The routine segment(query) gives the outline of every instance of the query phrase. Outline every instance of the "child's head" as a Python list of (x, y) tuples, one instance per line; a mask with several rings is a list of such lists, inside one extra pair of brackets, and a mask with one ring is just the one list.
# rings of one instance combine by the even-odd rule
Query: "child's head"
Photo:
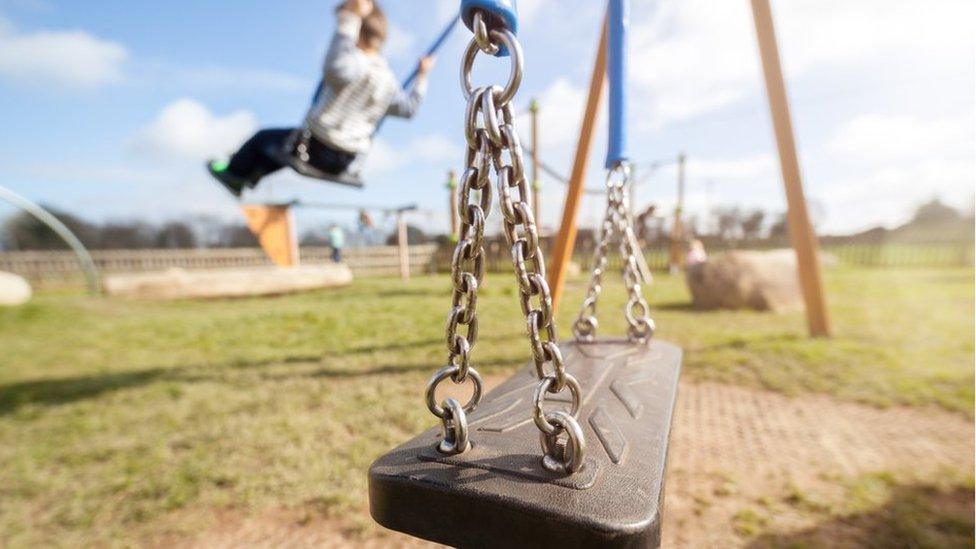
[(363, 18), (357, 46), (362, 50), (380, 52), (387, 38), (388, 24), (385, 14), (379, 6), (374, 4), (373, 9), (368, 15)]

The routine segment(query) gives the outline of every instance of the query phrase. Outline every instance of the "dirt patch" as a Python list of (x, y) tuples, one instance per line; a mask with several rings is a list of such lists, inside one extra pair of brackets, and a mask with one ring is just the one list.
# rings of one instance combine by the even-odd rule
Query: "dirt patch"
[[(727, 547), (788, 544), (789, 540), (854, 542), (861, 536), (878, 539), (868, 531), (878, 524), (866, 519), (848, 521), (829, 518), (850, 499), (845, 481), (867, 474), (882, 472), (901, 483), (923, 483), (939, 479), (946, 470), (971, 471), (973, 467), (973, 424), (960, 416), (937, 409), (905, 408), (882, 409), (839, 401), (827, 396), (787, 397), (779, 394), (717, 384), (682, 384), (672, 438), (664, 523), (664, 547)], [(184, 547), (421, 547), (430, 545), (395, 533), (363, 534), (349, 527), (352, 521), (309, 517), (298, 512), (284, 511), (253, 517), (228, 512), (216, 517), (217, 526), (179, 544)], [(492, 387), (503, 379), (493, 375), (485, 384)]]
[(880, 409), (836, 400), (827, 396), (792, 397), (719, 384), (682, 385), (669, 459), (664, 530), (664, 545), (674, 547), (741, 546), (758, 533), (796, 531), (813, 528), (847, 497), (843, 480), (882, 471), (908, 483), (936, 479), (946, 470), (971, 471), (973, 466), (973, 425), (960, 416), (936, 409), (904, 408)]

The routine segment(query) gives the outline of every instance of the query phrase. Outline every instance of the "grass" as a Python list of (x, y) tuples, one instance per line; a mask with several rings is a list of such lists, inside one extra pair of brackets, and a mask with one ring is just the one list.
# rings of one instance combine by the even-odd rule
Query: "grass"
[[(405, 284), (394, 280), (363, 280), (346, 289), (277, 298), (200, 302), (146, 303), (91, 298), (71, 293), (43, 293), (28, 306), (0, 311), (0, 481), (0, 537), (7, 546), (112, 544), (194, 527), (193, 513), (175, 524), (162, 519), (175, 513), (229, 507), (249, 509), (306, 508), (364, 523), (365, 470), (376, 455), (434, 422), (420, 401), (425, 380), (445, 360), (444, 321), (450, 300), (447, 277), (426, 277)], [(933, 405), (973, 417), (973, 270), (886, 271), (837, 269), (826, 278), (836, 338), (807, 340), (802, 314), (772, 315), (749, 312), (700, 313), (691, 309), (681, 280), (661, 276), (651, 295), (660, 336), (686, 348), (685, 378), (750, 385), (793, 394), (816, 392), (878, 405)], [(480, 337), (473, 356), (481, 374), (504, 373), (522, 364), (528, 354), (514, 285), (509, 276), (493, 275), (482, 291)], [(605, 295), (603, 331), (621, 333), (622, 292), (612, 285)], [(559, 317), (561, 327), (568, 326), (584, 288), (582, 279), (572, 283)]]

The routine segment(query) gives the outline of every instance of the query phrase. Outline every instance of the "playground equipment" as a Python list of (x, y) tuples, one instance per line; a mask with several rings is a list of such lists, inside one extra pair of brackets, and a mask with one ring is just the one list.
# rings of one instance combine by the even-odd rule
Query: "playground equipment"
[(241, 208), (249, 228), (258, 240), (263, 250), (276, 265), (283, 267), (297, 267), (300, 263), (299, 248), (297, 239), (294, 210), (298, 208), (346, 211), (357, 211), (362, 214), (369, 211), (374, 211), (396, 216), (398, 252), (401, 278), (410, 280), (409, 247), (405, 214), (419, 210), (415, 204), (393, 207), (347, 204), (337, 204), (292, 200), (287, 202), (277, 203), (259, 203), (243, 204)]
[[(343, 173), (333, 175), (322, 171), (318, 169), (310, 163), (309, 147), (312, 135), (306, 118), (301, 127), (291, 134), (283, 147), (270, 149), (266, 151), (268, 155), (279, 160), (282, 164), (288, 166), (301, 175), (310, 178), (332, 183), (359, 188), (364, 186), (360, 173), (360, 163), (356, 162)], [(435, 54), (446, 41), (456, 26), (458, 20), (455, 16), (445, 27), (422, 57), (426, 57)], [(401, 85), (402, 89), (408, 89), (419, 75), (419, 64)], [(312, 106), (318, 101), (324, 88), (324, 82), (320, 81), (313, 96)], [(384, 119), (377, 125), (374, 136), (382, 126)]]
[[(797, 256), (798, 274), (803, 295), (809, 333), (813, 337), (830, 337), (830, 326), (820, 269), (819, 246), (810, 221), (800, 173), (789, 107), (769, 0), (750, 0), (755, 25), (773, 126), (776, 139), (787, 202), (787, 216), (792, 246)], [(584, 182), (594, 131), (595, 119), (604, 89), (606, 56), (605, 32), (597, 56), (596, 67), (591, 78), (583, 121), (561, 223), (552, 256), (553, 266), (548, 279), (552, 292), (554, 309), (560, 304), (577, 233), (576, 221), (581, 198), (585, 190)]]
[(33, 216), (51, 229), (71, 248), (78, 258), (79, 262), (86, 277), (88, 287), (90, 292), (97, 295), (101, 292), (101, 285), (98, 270), (90, 254), (82, 243), (67, 226), (39, 205), (4, 187), (0, 186), (0, 200), (3, 200)]
[[(474, 34), (462, 61), (462, 85), (468, 105), (464, 124), (468, 150), (457, 203), (461, 224), (453, 267), (454, 294), (447, 327), (448, 365), (438, 371), (427, 385), (426, 405), (443, 423), (378, 459), (369, 470), (371, 515), (382, 525), (433, 541), (461, 547), (630, 547), (659, 545), (665, 463), (681, 358), (678, 347), (652, 339), (654, 328), (641, 287), (641, 275), (629, 208), (628, 186), (631, 174), (626, 152), (625, 53), (628, 0), (611, 0), (600, 46), (609, 48), (610, 144), (607, 156), (607, 207), (590, 287), (573, 329), (574, 340), (557, 344), (552, 302), (519, 141), (511, 105), (523, 73), (514, 2), (503, 0), (462, 0), (462, 18)], [(471, 360), (478, 333), (477, 296), (484, 274), (484, 228), (491, 201), (491, 182), (497, 185), (506, 236), (511, 249), (533, 362), (482, 399), (483, 383)], [(625, 259), (624, 279), (629, 297), (625, 311), (629, 333), (622, 339), (597, 338), (596, 312), (609, 246), (616, 240)], [(511, 75), (506, 86), (472, 87), (470, 73), (478, 53), (511, 57)], [(474, 393), (466, 405), (451, 397), (438, 402), (436, 389), (449, 379), (457, 385), (471, 381)]]

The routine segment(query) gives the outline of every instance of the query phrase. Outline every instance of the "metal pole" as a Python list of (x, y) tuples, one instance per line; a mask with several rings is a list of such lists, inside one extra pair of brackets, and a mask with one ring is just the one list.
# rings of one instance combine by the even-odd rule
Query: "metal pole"
[(448, 203), (452, 241), (456, 241), (458, 237), (459, 224), (457, 204), (457, 192), (458, 184), (456, 172), (453, 170), (449, 170), (448, 177), (447, 187), (449, 191), (449, 205)]
[(751, 3), (771, 114), (779, 155), (788, 208), (787, 215), (790, 235), (797, 258), (798, 273), (805, 302), (809, 332), (812, 337), (829, 337), (831, 333), (829, 319), (820, 268), (818, 242), (809, 219), (797, 154), (788, 100), (770, 6), (768, 0), (752, 0)]
[(669, 265), (669, 270), (671, 274), (676, 274), (681, 271), (682, 261), (682, 244), (684, 229), (682, 220), (685, 189), (685, 166), (686, 156), (684, 153), (680, 153), (677, 160), (677, 199), (674, 214), (674, 218), (670, 240)]
[(410, 279), (409, 251), (408, 242), (408, 232), (403, 212), (397, 212), (397, 226), (399, 261), (400, 272), (401, 278), (405, 281)]
[(573, 167), (559, 231), (552, 254), (552, 263), (549, 281), (553, 302), (553, 310), (557, 309), (561, 299), (569, 264), (572, 258), (577, 232), (577, 214), (584, 190), (584, 183), (595, 129), (596, 119), (606, 83), (607, 43), (608, 39), (607, 22), (605, 18), (601, 28), (601, 35), (593, 71), (590, 82), (589, 91)]
[(531, 153), (532, 161), (532, 185), (534, 209), (533, 213), (537, 224), (542, 225), (541, 214), (541, 204), (540, 195), (541, 187), (539, 157), (539, 104), (537, 100), (533, 99), (530, 103), (531, 123), (531, 129), (532, 133), (531, 137), (532, 147)]
[(0, 198), (28, 213), (36, 218), (47, 226), (69, 245), (78, 258), (86, 277), (89, 290), (92, 294), (98, 295), (102, 292), (98, 270), (90, 254), (80, 240), (72, 233), (70, 229), (54, 216), (38, 205), (24, 197), (0, 185)]

